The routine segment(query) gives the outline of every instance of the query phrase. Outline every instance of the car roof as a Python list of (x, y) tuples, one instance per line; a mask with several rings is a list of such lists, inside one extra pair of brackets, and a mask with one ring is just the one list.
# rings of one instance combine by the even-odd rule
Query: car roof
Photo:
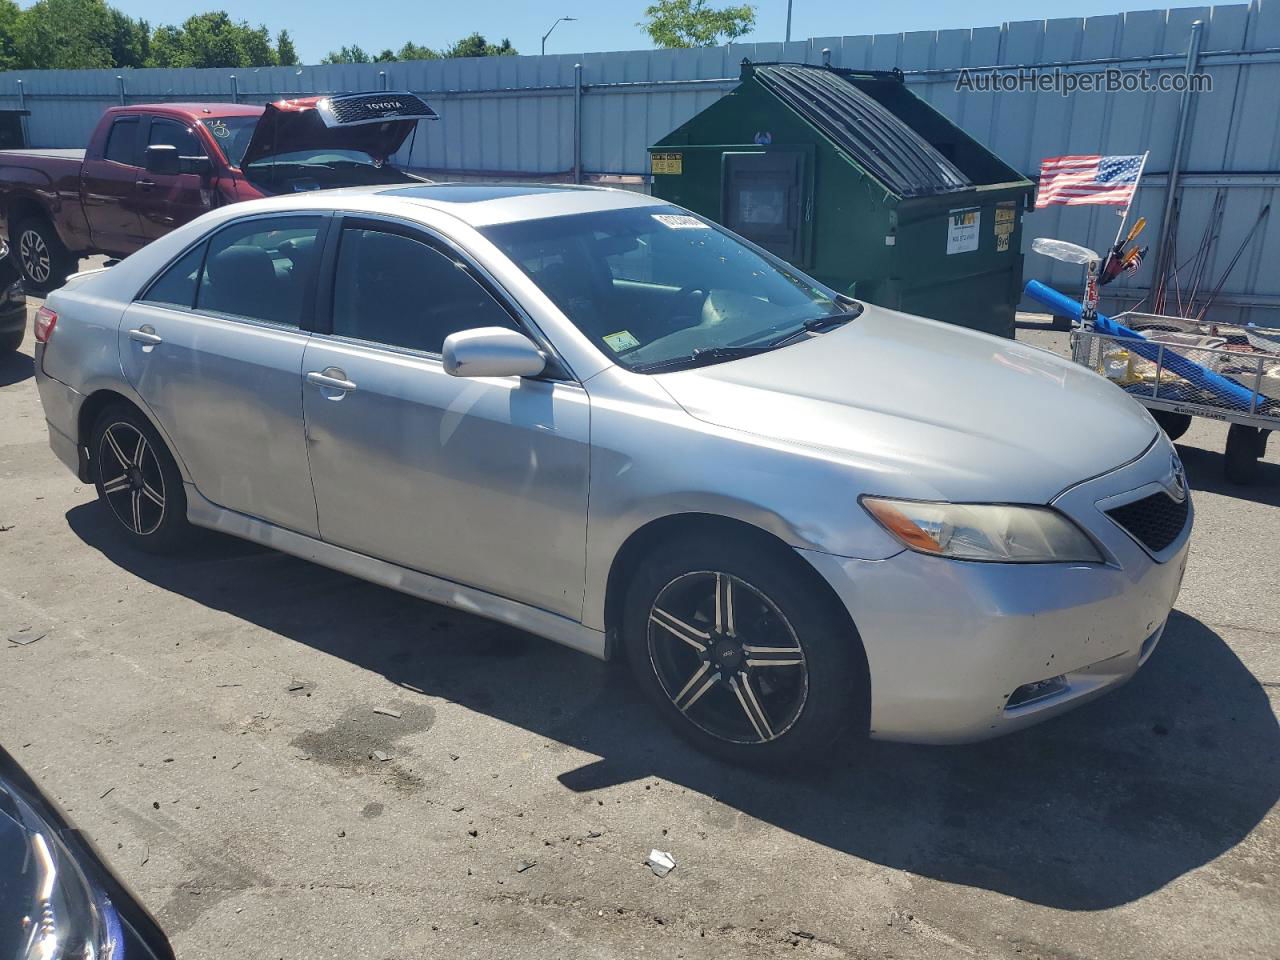
[(189, 119), (199, 119), (210, 116), (259, 116), (265, 111), (261, 105), (211, 102), (165, 102), (132, 104), (108, 108), (108, 113), (116, 114), (123, 113), (131, 114), (148, 113), (180, 115)]
[[(292, 194), (250, 202), (255, 212), (289, 209), (310, 208), (392, 213), (396, 212), (412, 217), (414, 208), (427, 208), (440, 211), (474, 227), (517, 221), (543, 219), (556, 216), (649, 206), (665, 206), (666, 202), (638, 192), (613, 188), (556, 184), (424, 183), (406, 186), (402, 184), (344, 188), (308, 193), (304, 196)], [(237, 204), (236, 208), (249, 212), (246, 204)]]

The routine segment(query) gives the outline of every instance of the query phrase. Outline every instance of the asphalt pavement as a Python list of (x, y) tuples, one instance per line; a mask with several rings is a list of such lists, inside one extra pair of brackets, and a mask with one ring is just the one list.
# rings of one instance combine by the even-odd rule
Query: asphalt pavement
[[(1161, 645), (1134, 682), (1083, 709), (1001, 740), (961, 748), (845, 743), (822, 766), (775, 778), (730, 768), (688, 749), (653, 718), (623, 670), (523, 634), (212, 533), (183, 556), (159, 559), (124, 547), (88, 487), (69, 474), (48, 449), (28, 342), (19, 356), (0, 359), (0, 740), (90, 835), (189, 958), (658, 957), (1049, 958), (1274, 958), (1280, 955), (1280, 764), (1280, 441), (1272, 442), (1260, 486), (1239, 488), (1222, 479), (1223, 424), (1198, 421), (1181, 443), (1199, 517), (1183, 592)], [(671, 853), (677, 868), (661, 879), (643, 863), (652, 848)], [(1062, 338), (1034, 333), (1032, 341), (1060, 347)]]

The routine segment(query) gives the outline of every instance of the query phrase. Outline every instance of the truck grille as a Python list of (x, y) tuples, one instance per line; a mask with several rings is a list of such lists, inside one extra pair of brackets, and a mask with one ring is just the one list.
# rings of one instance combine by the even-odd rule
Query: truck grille
[(1176, 540), (1186, 525), (1190, 503), (1189, 496), (1180, 501), (1162, 492), (1107, 511), (1107, 515), (1154, 554), (1164, 550)]
[(401, 117), (434, 118), (436, 113), (418, 96), (402, 92), (393, 93), (380, 92), (333, 96), (328, 99), (328, 109), (337, 125), (397, 119)]

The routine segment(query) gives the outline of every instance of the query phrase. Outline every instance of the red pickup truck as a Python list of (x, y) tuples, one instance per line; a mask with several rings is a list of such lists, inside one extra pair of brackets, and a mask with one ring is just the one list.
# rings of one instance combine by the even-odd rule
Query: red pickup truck
[(284, 192), (422, 180), (387, 163), (423, 119), (436, 119), (434, 111), (414, 93), (381, 91), (283, 100), (264, 106), (210, 103), (166, 103), (112, 107), (105, 112), (84, 150), (0, 150), (0, 235), (9, 237), (29, 290), (46, 291), (60, 285), (84, 256), (100, 253), (121, 257), (216, 206)]

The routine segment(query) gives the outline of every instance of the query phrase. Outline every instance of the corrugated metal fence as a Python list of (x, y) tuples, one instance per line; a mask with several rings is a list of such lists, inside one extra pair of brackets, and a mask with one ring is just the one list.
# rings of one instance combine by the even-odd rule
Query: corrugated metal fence
[[(1069, 74), (1149, 70), (1153, 79), (1185, 70), (1192, 22), (1203, 21), (1200, 68), (1212, 77), (1212, 90), (1191, 97), (1176, 235), (1177, 262), (1189, 261), (1209, 229), (1218, 231), (1202, 271), (1206, 284), (1215, 285), (1280, 183), (1280, 0), (1256, 0), (1249, 4), (1010, 23), (995, 27), (885, 35), (817, 38), (791, 43), (736, 44), (719, 48), (233, 70), (23, 71), (0, 74), (0, 107), (28, 107), (30, 141), (37, 146), (81, 146), (106, 105), (164, 100), (266, 101), (292, 95), (376, 89), (408, 89), (425, 95), (442, 117), (417, 133), (407, 164), (444, 176), (569, 177), (577, 166), (587, 179), (644, 180), (648, 145), (734, 87), (742, 58), (820, 63), (825, 48), (835, 66), (903, 70), (914, 90), (1016, 168), (1034, 176), (1043, 157), (1069, 153), (1152, 154), (1136, 210), (1150, 220), (1146, 236), (1155, 244), (1165, 203), (1180, 96), (1165, 92), (1074, 93), (958, 91), (961, 68), (1057, 67)], [(1280, 324), (1280, 214), (1278, 209), (1248, 244), (1225, 285), (1217, 317)], [(1025, 237), (1057, 236), (1103, 249), (1114, 234), (1117, 220), (1110, 208), (1056, 208), (1029, 215)], [(1030, 254), (1026, 273), (1071, 291), (1080, 284), (1075, 270)], [(1146, 266), (1135, 279), (1109, 287), (1128, 304), (1143, 297), (1152, 272)], [(1221, 218), (1211, 217), (1220, 193)]]

